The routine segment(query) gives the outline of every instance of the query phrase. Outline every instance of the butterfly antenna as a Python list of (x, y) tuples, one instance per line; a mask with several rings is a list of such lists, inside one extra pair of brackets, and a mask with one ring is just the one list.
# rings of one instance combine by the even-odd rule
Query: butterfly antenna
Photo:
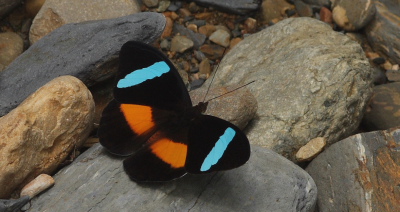
[[(217, 68), (216, 66), (215, 72), (212, 78), (206, 93), (202, 102), (205, 102), (205, 100), (211, 87), (213, 81), (215, 77), (218, 70), (220, 64), (222, 60), (221, 58), (221, 61), (217, 64)], [(224, 56), (227, 49), (228, 48), (224, 48), (223, 54), (222, 55)]]
[(236, 88), (225, 93), (218, 96), (212, 98), (206, 101), (208, 102), (212, 100), (220, 97), (230, 93), (246, 86), (256, 81), (254, 80), (252, 81), (247, 83)]

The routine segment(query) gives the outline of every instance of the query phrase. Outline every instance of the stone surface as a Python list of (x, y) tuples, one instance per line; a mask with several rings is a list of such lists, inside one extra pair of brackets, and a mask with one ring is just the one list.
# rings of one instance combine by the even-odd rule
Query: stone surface
[(285, 1), (277, 0), (263, 0), (261, 7), (262, 13), (262, 18), (265, 23), (268, 24), (274, 20), (275, 19), (282, 19), (282, 18), (284, 15), (286, 10), (288, 10), (292, 9), (292, 5), (291, 5)]
[(30, 198), (27, 196), (25, 196), (18, 199), (9, 199), (11, 200), (0, 199), (0, 211), (3, 212), (11, 212), (20, 211), (21, 208), (30, 201)]
[(195, 3), (206, 7), (210, 7), (210, 6), (218, 9), (222, 11), (224, 11), (236, 14), (245, 15), (249, 13), (250, 12), (257, 10), (259, 7), (259, 1), (257, 0), (231, 0), (225, 1), (205, 0), (194, 0)]
[(376, 7), (376, 11), (375, 18), (371, 22), (365, 29), (369, 42), (375, 51), (388, 56), (389, 60), (396, 64), (400, 64), (400, 3), (393, 1), (384, 1), (387, 2), (393, 2), (386, 5), (380, 2), (375, 2)]
[(381, 85), (373, 87), (373, 94), (369, 103), (362, 122), (363, 126), (367, 131), (384, 130), (400, 126), (400, 82), (391, 83)]
[(47, 0), (26, 0), (25, 3), (25, 7), (26, 11), (29, 15), (31, 17), (35, 17), (45, 2)]
[(4, 17), (14, 9), (20, 5), (21, 5), (23, 1), (21, 0), (0, 0), (0, 19), (4, 18)]
[[(216, 87), (211, 87), (206, 97), (205, 95), (208, 88), (209, 87), (205, 86), (200, 89), (195, 90), (190, 92), (191, 97), (193, 105), (197, 105), (200, 102), (207, 101), (213, 98), (219, 97), (208, 102), (207, 110), (206, 110), (205, 114), (213, 115), (223, 119), (232, 123), (241, 129), (244, 129), (245, 127), (250, 121), (254, 116), (257, 110), (257, 101), (247, 88), (241, 88), (237, 90), (233, 91), (237, 87), (233, 86), (214, 88)], [(227, 93), (231, 91), (234, 92)]]
[(134, 0), (115, 0), (111, 1), (107, 0), (94, 0), (90, 1), (72, 0), (46, 0), (39, 12), (35, 17), (33, 21), (29, 35), (30, 42), (34, 43), (52, 31), (67, 23), (76, 23), (93, 20), (110, 19), (124, 16), (139, 12), (140, 11), (138, 3)]
[(15, 189), (19, 189), (24, 185), (32, 180), (41, 173), (51, 174), (68, 155), (70, 151), (83, 144), (90, 132), (93, 124), (94, 104), (91, 93), (81, 81), (74, 77), (70, 76), (64, 76), (55, 79), (43, 86), (30, 96), (20, 105), (5, 116), (0, 119), (0, 198), (7, 198)]
[(44, 174), (40, 174), (40, 175), (23, 187), (20, 194), (21, 197), (26, 196), (30, 196), (28, 197), (32, 198), (41, 192), (45, 190), (54, 185), (55, 181), (54, 180), (50, 175)]
[(224, 47), (228, 47), (230, 43), (230, 37), (231, 37), (229, 33), (224, 30), (220, 29), (218, 29), (210, 35), (209, 40), (210, 40), (215, 43)]
[(307, 4), (300, 0), (296, 0), (295, 2), (294, 0), (294, 3), (296, 10), (299, 15), (299, 16), (304, 17), (312, 17), (313, 15), (313, 11), (310, 5)]
[(106, 20), (64, 25), (33, 45), (9, 65), (4, 71), (0, 72), (0, 116), (4, 115), (19, 104), (30, 94), (46, 83), (58, 76), (65, 75), (72, 75), (77, 77), (84, 82), (87, 86), (91, 86), (96, 83), (103, 81), (111, 76), (117, 68), (117, 63), (118, 53), (122, 45), (129, 40), (135, 40), (150, 43), (157, 39), (161, 34), (165, 25), (165, 19), (161, 14), (145, 12), (119, 18)]
[(300, 0), (308, 4), (313, 5), (324, 6), (330, 8), (331, 2), (333, 0)]
[(0, 64), (4, 68), (0, 68), (0, 72), (1, 71), (10, 64), (10, 63), (22, 53), (23, 49), (23, 41), (21, 37), (17, 34), (13, 32), (3, 32), (5, 33), (0, 33)]
[(178, 34), (178, 32), (181, 36), (185, 36), (194, 42), (194, 48), (197, 49), (205, 42), (206, 36), (202, 34), (194, 32), (191, 30), (179, 24), (176, 24), (176, 22), (173, 26), (173, 34)]
[(309, 161), (316, 157), (324, 148), (326, 145), (326, 138), (321, 137), (317, 137), (308, 142), (305, 146), (301, 147), (297, 153), (296, 154), (296, 158), (298, 162), (300, 162)]
[(400, 173), (400, 151), (400, 128), (392, 131), (381, 131), (358, 134), (345, 139), (332, 145), (311, 162), (306, 169), (316, 182), (318, 189), (318, 210), (325, 212), (350, 211), (382, 211), (389, 212), (400, 211), (400, 195), (399, 191)]
[(361, 120), (366, 103), (371, 95), (371, 85), (370, 66), (360, 45), (341, 33), (333, 31), (330, 26), (320, 21), (309, 18), (297, 18), (284, 20), (260, 32), (247, 37), (226, 54), (220, 65), (212, 86), (231, 85), (240, 85), (254, 80), (255, 82), (247, 86), (258, 101), (258, 111), (256, 117), (246, 129), (250, 142), (270, 148), (286, 157), (294, 159), (295, 152), (313, 138), (318, 137), (326, 137), (328, 145), (333, 143), (351, 134), (358, 126)]
[(193, 47), (194, 43), (194, 42), (185, 36), (177, 35), (176, 35), (172, 38), (171, 43), (171, 51), (176, 52), (182, 53), (189, 49)]
[(334, 0), (332, 6), (332, 13), (333, 19), (337, 25), (341, 27), (347, 31), (356, 31), (362, 28), (368, 24), (374, 16), (376, 10), (374, 5), (373, 0), (354, 0), (350, 1), (346, 0)]
[(188, 175), (174, 181), (162, 183), (146, 183), (138, 184), (130, 180), (123, 170), (121, 158), (110, 156), (100, 145), (96, 145), (74, 160), (72, 165), (65, 168), (54, 176), (57, 183), (48, 191), (33, 199), (30, 207), (27, 211), (95, 211), (223, 211), (296, 211), (300, 212), (307, 211), (314, 211), (317, 190), (313, 181), (305, 171), (284, 158), (271, 151), (252, 145), (252, 154), (248, 163), (236, 169), (222, 172), (200, 175)]

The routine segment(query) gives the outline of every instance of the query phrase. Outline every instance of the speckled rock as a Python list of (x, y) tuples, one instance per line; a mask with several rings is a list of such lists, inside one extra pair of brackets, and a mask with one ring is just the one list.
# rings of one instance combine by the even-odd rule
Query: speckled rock
[(128, 15), (139, 12), (140, 11), (138, 3), (134, 0), (115, 0), (111, 1), (107, 0), (94, 0), (90, 1), (70, 0), (46, 0), (33, 21), (29, 35), (30, 42), (34, 43), (38, 40), (52, 31), (67, 23), (77, 23), (92, 20), (110, 19)]
[(270, 148), (279, 153), (294, 160), (294, 154), (311, 139), (317, 137), (325, 137), (329, 145), (350, 134), (357, 128), (361, 120), (366, 104), (371, 94), (371, 87), (372, 83), (370, 65), (360, 45), (341, 33), (333, 31), (330, 26), (320, 21), (309, 18), (297, 18), (284, 20), (262, 31), (247, 37), (228, 52), (220, 63), (218, 71), (213, 82), (213, 86), (224, 85), (240, 85), (252, 81), (256, 81), (247, 86), (258, 101), (258, 110), (255, 118), (246, 129), (250, 142)]
[(15, 189), (19, 189), (40, 174), (43, 173), (51, 174), (73, 149), (83, 144), (92, 129), (94, 109), (94, 104), (91, 93), (81, 81), (74, 77), (70, 76), (63, 76), (53, 80), (42, 87), (30, 96), (18, 107), (0, 119), (0, 198), (8, 198)]

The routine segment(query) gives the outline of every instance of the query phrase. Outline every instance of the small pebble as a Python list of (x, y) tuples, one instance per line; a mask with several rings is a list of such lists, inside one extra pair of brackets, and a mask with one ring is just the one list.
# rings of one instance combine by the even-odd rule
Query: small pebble
[(150, 8), (155, 7), (157, 7), (159, 4), (159, 0), (142, 0), (142, 2), (145, 6)]
[(386, 62), (385, 58), (381, 57), (377, 57), (372, 60), (375, 64), (380, 65), (385, 63)]
[(324, 148), (326, 145), (326, 138), (321, 137), (317, 137), (309, 141), (307, 144), (300, 148), (296, 154), (296, 159), (300, 162), (309, 161), (316, 157)]
[(32, 198), (41, 192), (54, 185), (55, 182), (53, 178), (50, 176), (46, 174), (40, 174), (40, 175), (36, 177), (36, 178), (26, 185), (23, 188), (21, 192), (20, 196), (28, 196), (31, 198)]
[(193, 47), (194, 44), (192, 40), (191, 40), (185, 36), (175, 35), (171, 42), (171, 51), (182, 53), (187, 50)]
[(224, 30), (220, 29), (219, 29), (215, 31), (215, 32), (210, 35), (209, 39), (213, 42), (224, 47), (228, 47), (230, 43), (230, 39), (231, 37), (229, 33)]

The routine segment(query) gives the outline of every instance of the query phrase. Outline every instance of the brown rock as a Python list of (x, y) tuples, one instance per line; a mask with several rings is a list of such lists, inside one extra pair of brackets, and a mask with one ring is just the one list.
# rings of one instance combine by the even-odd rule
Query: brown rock
[(0, 68), (0, 72), (1, 71), (6, 67), (17, 57), (23, 52), (23, 39), (17, 34), (13, 32), (3, 32), (5, 33), (0, 33), (0, 65), (4, 68)]
[(193, 41), (186, 37), (186, 36), (177, 35), (173, 37), (171, 41), (171, 51), (175, 52), (179, 52), (182, 53), (187, 50), (193, 47), (194, 44)]
[(333, 20), (332, 13), (328, 8), (324, 7), (322, 7), (320, 11), (320, 17), (321, 21), (331, 24), (333, 24)]
[(213, 42), (224, 47), (228, 47), (230, 43), (230, 37), (231, 37), (229, 33), (224, 30), (220, 29), (219, 29), (210, 35), (209, 39)]
[(400, 82), (391, 83), (377, 86), (374, 87), (372, 96), (366, 111), (363, 118), (362, 123), (365, 128), (370, 131), (379, 130), (384, 130), (395, 127), (400, 126)]
[(200, 51), (204, 53), (206, 57), (212, 60), (223, 58), (222, 57), (225, 51), (225, 48), (218, 45), (212, 44), (205, 44), (200, 47)]
[(51, 174), (57, 167), (68, 155), (75, 147), (79, 147), (86, 139), (92, 128), (93, 122), (94, 104), (91, 93), (81, 81), (74, 77), (70, 76), (62, 76), (51, 81), (39, 89), (29, 97), (16, 108), (6, 115), (0, 118), (0, 198), (8, 198), (11, 193), (25, 184), (29, 182), (41, 173)]
[(200, 62), (199, 67), (199, 72), (200, 78), (206, 79), (210, 76), (211, 72), (211, 66), (209, 61), (210, 60), (206, 58)]
[(199, 27), (199, 33), (206, 35), (208, 37), (214, 32), (216, 31), (216, 27), (213, 25), (206, 24), (206, 25)]
[(162, 33), (161, 38), (171, 37), (170, 36), (172, 35), (173, 25), (173, 21), (170, 17), (166, 17), (166, 23), (163, 34)]
[(46, 0), (26, 0), (25, 3), (25, 8), (30, 17), (35, 17), (37, 13), (38, 13), (42, 6), (44, 4)]
[(45, 174), (41, 174), (38, 176), (33, 180), (22, 188), (22, 190), (20, 194), (21, 198), (23, 196), (28, 196), (31, 198), (32, 198), (43, 191), (50, 187), (54, 185), (55, 181), (54, 180), (50, 175)]
[(108, 19), (115, 18), (139, 12), (139, 7), (136, 1), (114, 0), (112, 1), (106, 0), (86, 1), (74, 0), (47, 0), (33, 21), (29, 35), (29, 39), (31, 43), (35, 43), (35, 42), (55, 29), (67, 23), (77, 23), (92, 20)]
[(310, 5), (307, 4), (300, 0), (296, 0), (298, 1), (294, 1), (294, 4), (296, 8), (296, 10), (299, 15), (299, 16), (304, 17), (312, 17), (313, 15), (313, 11)]
[(249, 19), (248, 17), (244, 23), (244, 26), (247, 33), (250, 33), (255, 32), (257, 24), (257, 20), (253, 18), (249, 17)]
[(243, 40), (240, 38), (233, 38), (230, 42), (230, 47), (229, 48), (231, 49), (240, 42)]
[(264, 0), (261, 6), (262, 12), (263, 21), (266, 23), (268, 23), (272, 22), (273, 19), (280, 19), (284, 17), (285, 15), (285, 11), (291, 9), (292, 9), (292, 5), (291, 5), (285, 1), (279, 0)]
[(323, 150), (326, 145), (326, 138), (321, 137), (317, 137), (309, 141), (307, 144), (300, 148), (296, 154), (296, 158), (298, 162), (310, 161), (311, 160), (317, 156)]

